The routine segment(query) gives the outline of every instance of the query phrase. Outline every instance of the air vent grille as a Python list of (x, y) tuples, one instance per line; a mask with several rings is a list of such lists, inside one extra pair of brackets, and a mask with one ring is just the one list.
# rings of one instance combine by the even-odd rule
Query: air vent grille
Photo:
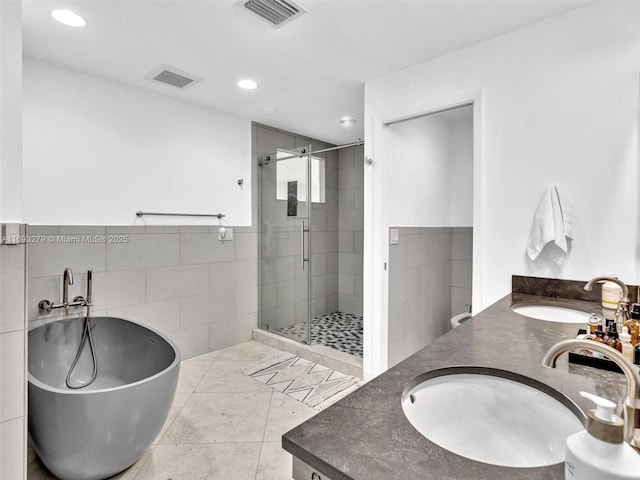
[(202, 78), (189, 73), (167, 65), (161, 64), (156, 67), (148, 73), (145, 77), (148, 80), (162, 83), (180, 89), (185, 89), (202, 80)]
[(290, 1), (278, 0), (252, 0), (244, 1), (240, 2), (245, 8), (274, 26), (279, 27), (287, 23), (306, 12), (304, 8)]

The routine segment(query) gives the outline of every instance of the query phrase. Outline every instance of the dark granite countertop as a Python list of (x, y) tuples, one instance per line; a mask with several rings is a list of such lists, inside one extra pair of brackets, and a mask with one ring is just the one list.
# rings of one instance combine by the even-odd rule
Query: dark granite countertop
[(584, 411), (592, 406), (578, 395), (580, 390), (589, 391), (617, 402), (619, 409), (626, 392), (626, 381), (622, 374), (569, 363), (566, 354), (561, 355), (554, 370), (540, 365), (540, 359), (553, 344), (566, 338), (573, 338), (581, 325), (541, 321), (517, 315), (509, 309), (513, 303), (562, 304), (588, 312), (601, 312), (599, 303), (581, 300), (568, 300), (513, 292), (428, 346), (369, 382), (356, 391), (284, 435), (282, 439), (283, 448), (334, 480), (447, 479), (529, 479), (564, 479), (564, 463), (537, 468), (520, 468), (502, 467), (476, 462), (449, 452), (426, 439), (405, 418), (401, 405), (401, 396), (407, 384), (415, 377), (425, 372), (446, 366), (467, 365), (491, 367), (515, 372), (537, 380), (564, 394)]

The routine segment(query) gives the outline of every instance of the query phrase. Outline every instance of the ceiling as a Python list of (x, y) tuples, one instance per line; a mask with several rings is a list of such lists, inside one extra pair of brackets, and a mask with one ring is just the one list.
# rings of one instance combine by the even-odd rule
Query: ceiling
[[(295, 0), (309, 12), (277, 29), (245, 10), (237, 0), (23, 0), (23, 46), (25, 55), (94, 75), (225, 111), (262, 123), (337, 144), (348, 143), (363, 137), (364, 85), (366, 81), (588, 4), (593, 0)], [(167, 64), (205, 79), (184, 91), (145, 80), (145, 75), (159, 64)], [(85, 17), (90, 25), (82, 29), (73, 29), (53, 21), (48, 13), (54, 8), (70, 8)], [(246, 76), (259, 82), (257, 90), (243, 91), (235, 83)], [(352, 127), (342, 127), (338, 121), (345, 116), (353, 116), (357, 121)]]

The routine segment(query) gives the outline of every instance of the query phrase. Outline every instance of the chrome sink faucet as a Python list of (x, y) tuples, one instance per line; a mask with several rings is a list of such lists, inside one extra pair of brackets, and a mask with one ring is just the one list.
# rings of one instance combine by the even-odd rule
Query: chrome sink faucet
[(596, 283), (604, 282), (608, 281), (617, 284), (622, 290), (622, 294), (616, 312), (616, 319), (622, 314), (622, 324), (629, 319), (629, 306), (630, 302), (629, 297), (629, 290), (625, 283), (617, 278), (605, 276), (600, 276), (593, 278), (586, 283), (583, 288), (587, 291), (592, 291), (593, 287)]
[(560, 354), (576, 349), (586, 349), (604, 354), (612, 361), (620, 367), (626, 378), (627, 382), (627, 396), (624, 401), (623, 405), (624, 427), (624, 440), (636, 449), (640, 450), (640, 373), (637, 366), (635, 366), (625, 358), (616, 350), (606, 345), (588, 340), (570, 339), (559, 342), (552, 346), (546, 354), (542, 358), (541, 362), (545, 367), (555, 368), (557, 359)]

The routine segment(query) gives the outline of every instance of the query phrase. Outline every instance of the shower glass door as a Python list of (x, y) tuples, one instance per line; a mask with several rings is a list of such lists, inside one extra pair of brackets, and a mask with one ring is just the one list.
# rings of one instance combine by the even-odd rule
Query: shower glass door
[[(260, 309), (259, 322), (260, 328), (303, 342), (310, 343), (310, 284), (311, 274), (310, 249), (310, 208), (312, 177), (312, 164), (309, 146), (295, 152), (282, 150), (259, 161), (260, 189)], [(299, 155), (303, 149), (305, 154)]]

